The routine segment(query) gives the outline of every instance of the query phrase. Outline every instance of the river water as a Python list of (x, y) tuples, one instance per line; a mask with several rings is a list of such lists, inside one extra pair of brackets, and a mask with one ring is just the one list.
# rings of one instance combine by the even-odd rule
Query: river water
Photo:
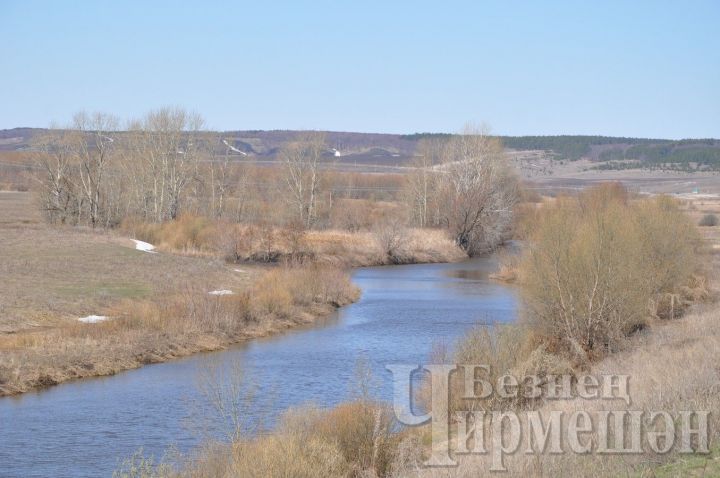
[(243, 375), (242, 387), (255, 389), (254, 408), (247, 410), (247, 423), (270, 425), (285, 408), (310, 402), (326, 408), (348, 399), (357, 391), (358, 369), (372, 370), (371, 393), (382, 400), (391, 397), (389, 363), (426, 364), (435, 344), (451, 344), (476, 324), (513, 321), (518, 310), (514, 289), (488, 281), (488, 274), (498, 266), (493, 256), (452, 264), (409, 265), (357, 269), (352, 279), (362, 290), (362, 299), (315, 326), (240, 345), (224, 351), (198, 355), (171, 362), (148, 366), (109, 377), (70, 382), (39, 392), (0, 399), (0, 477), (86, 477), (111, 476), (120, 460), (140, 450), (159, 459), (170, 446), (184, 453), (209, 437), (222, 437), (228, 423), (219, 418), (201, 390), (212, 369), (222, 382), (240, 367)]

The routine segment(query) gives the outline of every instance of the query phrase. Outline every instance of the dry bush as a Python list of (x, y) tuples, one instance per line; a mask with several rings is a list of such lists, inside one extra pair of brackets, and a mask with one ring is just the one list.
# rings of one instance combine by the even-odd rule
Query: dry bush
[(517, 280), (519, 263), (521, 258), (520, 254), (516, 250), (506, 248), (501, 250), (497, 253), (498, 259), (498, 270), (495, 272), (489, 275), (489, 278), (500, 282), (509, 283), (513, 283)]
[(124, 219), (120, 226), (120, 231), (137, 239), (148, 242), (163, 250), (171, 251), (189, 254), (215, 251), (218, 247), (218, 225), (210, 219), (186, 213), (175, 220), (158, 223), (147, 222), (131, 218)]
[(682, 286), (686, 285), (691, 278), (700, 269), (697, 251), (701, 241), (700, 236), (690, 217), (681, 211), (675, 201), (665, 195), (653, 198), (638, 201), (633, 204), (638, 228), (641, 230), (643, 245), (643, 265), (647, 275), (646, 280), (650, 280), (653, 294), (669, 293), (676, 294)]
[(531, 189), (528, 185), (524, 185), (520, 190), (520, 194), (519, 203), (543, 203), (543, 197), (538, 193), (536, 189)]
[[(542, 380), (537, 385), (543, 387), (546, 383), (542, 381), (547, 375), (574, 374), (573, 366), (565, 359), (549, 352), (532, 332), (522, 325), (506, 324), (496, 324), (492, 326), (481, 325), (471, 329), (455, 346), (451, 356), (441, 347), (434, 351), (432, 363), (449, 363), (461, 365), (481, 365), (488, 368), (474, 370), (474, 378), (486, 380), (495, 387), (500, 377), (508, 374), (520, 379), (529, 375), (536, 375)], [(486, 410), (514, 410), (535, 408), (542, 404), (542, 400), (526, 398), (521, 396), (502, 397), (498, 394), (493, 394), (486, 398), (462, 398), (465, 391), (465, 370), (461, 369), (450, 378), (450, 409), (458, 411)], [(430, 390), (428, 382), (421, 387), (419, 399), (425, 404), (429, 404)]]
[[(493, 384), (497, 384), (497, 378), (509, 373), (529, 355), (530, 338), (527, 331), (518, 326), (510, 325), (496, 325), (491, 328), (487, 326), (479, 326), (470, 331), (457, 345), (454, 357), (454, 362), (461, 365), (484, 365), (489, 367), (488, 371), (476, 370), (476, 378), (482, 378)], [(461, 399), (464, 388), (464, 372), (460, 371), (454, 378), (452, 385), (451, 399), (453, 399), (453, 410), (473, 410), (478, 409), (485, 410), (502, 409), (511, 407), (515, 404), (509, 400), (505, 401), (494, 394), (486, 399), (467, 400)]]
[(708, 227), (712, 227), (717, 226), (720, 222), (719, 218), (714, 214), (705, 214), (701, 219), (698, 224), (699, 226)]
[(423, 262), (447, 262), (459, 260), (467, 256), (451, 241), (445, 231), (429, 229), (407, 229), (398, 217), (399, 207), (383, 204), (372, 205), (372, 216), (365, 227), (373, 231), (309, 230), (298, 222), (288, 222), (283, 226), (277, 226), (267, 220), (248, 224), (241, 224), (187, 214), (174, 221), (154, 223), (133, 219), (124, 219), (120, 229), (127, 235), (153, 244), (161, 251), (176, 253), (184, 255), (218, 257), (234, 263), (244, 262), (303, 263), (316, 262), (344, 267)]
[(529, 238), (530, 242), (520, 266), (520, 287), (525, 308), (524, 319), (537, 334), (547, 337), (550, 343), (560, 342), (561, 349), (580, 362), (617, 349), (628, 334), (644, 326), (649, 316), (648, 309), (661, 294), (675, 294), (688, 283), (697, 268), (696, 251), (697, 236), (691, 224), (672, 201), (666, 198), (631, 201), (625, 190), (616, 185), (604, 185), (585, 192), (576, 198), (561, 198), (541, 209), (537, 223)]
[[(191, 457), (181, 457), (176, 470), (162, 462), (156, 466), (151, 459), (137, 454), (123, 464), (121, 477), (184, 477), (189, 478), (232, 477), (285, 478), (326, 476), (339, 478), (386, 477), (393, 476), (417, 462), (418, 454), (417, 444), (401, 432), (396, 431), (391, 409), (366, 400), (358, 400), (327, 410), (307, 406), (286, 411), (271, 434), (236, 437), (230, 445), (209, 443)], [(127, 470), (132, 470), (142, 474), (131, 475)]]
[(345, 403), (326, 411), (322, 411), (305, 408), (289, 412), (284, 418), (280, 426), (281, 432), (305, 435), (336, 446), (349, 466), (349, 476), (368, 476), (367, 471), (371, 469), (375, 476), (386, 476), (391, 468), (397, 446), (402, 438), (401, 434), (394, 433), (394, 423), (392, 411), (388, 408), (364, 399), (359, 399), (352, 402)]
[(408, 231), (405, 225), (399, 220), (389, 220), (375, 226), (373, 234), (378, 246), (387, 257), (389, 262), (398, 264), (406, 262), (409, 255), (409, 240)]
[[(578, 410), (588, 411), (597, 423), (597, 414), (605, 410), (665, 411), (674, 416), (685, 410), (711, 410), (709, 426), (709, 444), (716, 449), (720, 434), (720, 417), (715, 413), (720, 407), (720, 356), (716, 352), (720, 347), (720, 319), (716, 310), (696, 313), (653, 329), (651, 333), (633, 338), (633, 347), (620, 353), (612, 355), (593, 365), (590, 371), (593, 375), (614, 374), (630, 375), (631, 405), (623, 400), (584, 399), (578, 397), (567, 400), (548, 401), (539, 411), (545, 422), (550, 411), (562, 411), (568, 414)], [(590, 478), (626, 476), (641, 477), (666, 476), (717, 476), (720, 471), (716, 452), (711, 455), (682, 455), (678, 453), (679, 439), (668, 453), (654, 453), (645, 444), (640, 454), (579, 454), (568, 452), (557, 455), (547, 452), (527, 455), (519, 451), (506, 457), (507, 471), (496, 475), (512, 478), (563, 476)], [(411, 476), (424, 477), (463, 477), (487, 476), (491, 463), (492, 446), (488, 446), (488, 455), (457, 457), (460, 465), (452, 470), (425, 469), (418, 473), (413, 471)], [(601, 442), (596, 430), (583, 439), (596, 444)], [(485, 443), (492, 444), (492, 436), (487, 434)], [(569, 450), (566, 442), (562, 442), (562, 449)], [(643, 425), (646, 431), (651, 429), (646, 421)], [(520, 428), (527, 431), (527, 424), (523, 423)], [(522, 441), (520, 450), (524, 449), (526, 441)]]
[[(229, 458), (221, 457), (220, 462), (227, 460), (223, 466), (228, 471), (215, 476), (280, 477), (310, 477), (321, 476), (344, 477), (382, 477), (390, 475), (402, 435), (393, 432), (392, 412), (379, 404), (359, 400), (328, 410), (305, 407), (286, 412), (272, 434), (255, 438), (239, 439), (232, 444)], [(181, 476), (199, 476), (196, 471)]]
[(260, 310), (260, 314), (272, 314), (280, 316), (289, 316), (293, 306), (309, 306), (315, 304), (329, 304), (337, 307), (348, 304), (357, 298), (359, 291), (350, 281), (349, 276), (344, 272), (330, 267), (318, 265), (303, 267), (285, 267), (270, 270), (255, 283), (250, 293), (250, 305), (254, 315)]
[(266, 478), (313, 478), (318, 476), (341, 477), (349, 475), (349, 467), (338, 448), (336, 444), (300, 434), (278, 434), (265, 437), (253, 441), (234, 443), (233, 448), (232, 463), (228, 474), (219, 476), (235, 477), (236, 476)]
[(527, 240), (539, 219), (541, 208), (543, 207), (543, 203), (532, 203), (524, 202), (516, 205), (514, 209), (514, 220), (512, 228), (513, 230), (513, 238), (517, 240)]
[(330, 227), (355, 232), (363, 230), (370, 230), (375, 224), (400, 217), (402, 211), (397, 203), (393, 203), (381, 201), (374, 201), (366, 199), (344, 199), (343, 198), (335, 200), (330, 217)]

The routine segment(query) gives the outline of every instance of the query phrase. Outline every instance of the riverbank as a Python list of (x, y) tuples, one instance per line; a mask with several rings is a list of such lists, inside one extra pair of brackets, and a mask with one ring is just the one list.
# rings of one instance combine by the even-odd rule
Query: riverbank
[(0, 396), (16, 394), (78, 378), (112, 375), (118, 372), (189, 355), (194, 353), (218, 350), (251, 339), (268, 336), (293, 327), (310, 324), (329, 315), (336, 309), (357, 300), (360, 291), (351, 284), (348, 274), (338, 269), (315, 267), (268, 270), (244, 291), (234, 292), (227, 290), (220, 294), (209, 293), (204, 289), (190, 289), (155, 300), (128, 300), (116, 305), (108, 316), (94, 316), (100, 321), (87, 323), (77, 322), (39, 331), (34, 330), (3, 336), (0, 342)]
[[(167, 361), (199, 352), (211, 351), (314, 322), (332, 313), (336, 308), (358, 299), (344, 269), (353, 266), (416, 262), (454, 262), (467, 257), (440, 231), (422, 230), (351, 233), (340, 231), (312, 231), (302, 236), (302, 255), (287, 244), (297, 243), (275, 230), (272, 254), (274, 261), (306, 264), (299, 266), (230, 261), (221, 250), (174, 246), (165, 240), (153, 252), (118, 234), (65, 226), (51, 227), (43, 223), (30, 193), (14, 192), (0, 195), (0, 249), (3, 289), (0, 299), (0, 396), (17, 394), (79, 378), (110, 375), (147, 364)], [(237, 236), (258, 249), (264, 244), (257, 237)], [(227, 244), (226, 236), (218, 233), (214, 245)], [(399, 238), (403, 239), (401, 248), (386, 249)], [(175, 227), (192, 226), (186, 219)], [(141, 239), (156, 239), (142, 234), (134, 237)], [(251, 255), (242, 259), (260, 259)]]
[[(201, 353), (105, 378), (73, 381), (41, 392), (0, 399), (0, 423), (13, 423), (4, 433), (0, 461), (7, 462), (3, 472), (13, 477), (30, 475), (88, 477), (112, 475), (119, 462), (142, 448), (145, 455), (160, 460), (170, 446), (182, 453), (193, 453), (209, 435), (222, 438), (235, 430), (232, 421), (216, 409), (207, 391), (209, 383), (231, 410), (241, 410), (242, 424), (273, 430), (285, 410), (311, 402), (324, 409), (355, 398), (361, 392), (363, 382), (383, 399), (389, 399), (391, 389), (379, 383), (387, 379), (386, 363), (426, 363), (430, 351), (441, 336), (453, 343), (480, 320), (511, 323), (517, 315), (515, 290), (488, 280), (487, 275), (497, 267), (496, 257), (484, 257), (456, 263), (363, 268), (352, 272), (352, 282), (363, 290), (361, 298), (314, 326), (296, 328), (270, 337), (249, 341), (216, 353)], [(43, 430), (42, 446), (25, 452), (25, 444), (34, 441), (38, 427)], [(361, 370), (372, 370), (372, 378), (361, 382)], [(93, 420), (82, 420), (78, 416), (91, 416)]]
[(125, 220), (120, 228), (121, 232), (155, 245), (158, 251), (187, 256), (216, 258), (239, 264), (250, 262), (271, 263), (305, 261), (347, 268), (386, 265), (457, 262), (468, 257), (443, 230), (423, 228), (411, 228), (394, 221), (380, 222), (371, 229), (350, 231), (337, 229), (301, 230), (289, 226), (283, 227), (260, 224), (236, 224), (186, 214), (173, 222), (149, 223), (132, 220)]
[[(189, 458), (178, 472), (157, 467), (154, 476), (203, 476), (211, 469), (216, 476), (312, 476), (311, 470), (322, 469), (335, 476), (357, 476), (359, 470), (374, 476), (478, 476), (506, 466), (508, 476), (657, 476), (714, 475), (718, 472), (717, 441), (720, 437), (718, 417), (711, 413), (705, 426), (699, 417), (720, 407), (716, 393), (720, 386), (720, 315), (715, 292), (708, 289), (704, 275), (716, 276), (717, 269), (707, 270), (708, 265), (717, 265), (716, 231), (705, 230), (703, 242), (676, 204), (663, 197), (630, 203), (619, 192), (607, 188), (588, 191), (581, 196), (583, 214), (570, 221), (553, 220), (572, 211), (573, 204), (547, 212), (540, 225), (552, 230), (540, 229), (533, 235), (534, 248), (525, 252), (521, 267), (520, 291), (526, 313), (536, 313), (518, 326), (497, 326), (492, 333), (483, 325), (450, 347), (439, 348), (433, 356), (433, 363), (488, 364), (488, 382), (500, 388), (502, 374), (540, 379), (532, 384), (541, 392), (538, 400), (526, 400), (516, 395), (493, 395), (468, 402), (463, 388), (468, 381), (452, 377), (442, 395), (451, 397), (447, 413), (459, 419), (450, 421), (450, 450), (467, 450), (454, 456), (460, 466), (441, 470), (421, 465), (430, 454), (428, 427), (388, 435), (381, 426), (386, 406), (361, 400), (319, 412), (307, 407), (286, 415), (273, 435), (246, 436)], [(563, 308), (569, 300), (592, 298), (604, 294), (602, 313), (616, 301), (621, 310), (615, 317), (630, 317), (632, 303), (624, 292), (641, 286), (621, 282), (632, 275), (622, 273), (623, 266), (639, 272), (651, 250), (661, 270), (642, 270), (646, 280), (661, 280), (663, 270), (677, 274), (668, 287), (653, 289), (640, 298), (636, 318), (628, 327), (586, 344), (569, 334), (573, 329), (548, 327), (531, 301), (556, 292), (554, 288), (533, 289), (532, 274), (542, 259), (539, 254), (556, 252), (557, 238), (572, 237), (572, 231), (558, 226), (581, 229), (586, 235), (573, 247), (559, 250), (570, 253), (552, 255), (554, 270), (576, 275), (556, 277), (557, 288), (568, 287), (572, 293), (561, 297)], [(475, 412), (502, 411), (517, 418), (517, 431), (503, 427), (503, 419), (482, 425), (473, 421), (472, 433), (462, 419), (468, 409)], [(626, 393), (587, 393), (588, 381), (578, 382), (586, 373), (601, 381), (611, 377), (628, 378)], [(678, 440), (668, 426), (690, 427), (681, 418), (690, 411), (697, 412), (697, 427), (703, 430), (693, 439)], [(582, 451), (578, 451), (578, 427), (563, 437), (563, 423), (551, 424), (552, 416), (566, 421), (580, 411), (585, 414)], [(558, 443), (549, 449), (528, 432), (531, 415), (546, 423), (544, 444), (551, 428)], [(615, 421), (613, 428), (615, 453), (608, 439), (608, 416), (624, 418), (633, 413), (642, 414), (636, 424)], [(582, 272), (587, 265), (621, 271), (606, 281)], [(646, 438), (664, 434), (664, 451), (643, 444), (633, 434), (647, 433)], [(632, 452), (618, 435), (626, 426), (633, 431)], [(550, 378), (561, 375), (569, 379), (561, 394)], [(623, 243), (619, 231), (628, 232), (633, 224), (644, 226)], [(592, 240), (614, 231), (612, 246)], [(577, 259), (593, 246), (597, 248), (588, 256), (601, 259), (585, 262)], [(614, 325), (610, 318), (598, 314), (598, 323), (608, 329)], [(538, 275), (543, 285), (555, 277), (544, 270)], [(671, 295), (669, 314), (663, 306), (662, 298)], [(571, 268), (556, 258), (572, 257)], [(660, 223), (666, 236), (656, 233), (654, 225)], [(589, 283), (593, 294), (585, 294), (581, 288)], [(453, 433), (457, 425), (458, 434), (467, 433), (463, 442)], [(594, 221), (588, 225), (583, 218), (594, 213)], [(667, 422), (652, 421), (661, 412)], [(476, 452), (466, 455), (472, 439)], [(364, 425), (374, 416), (376, 427)], [(628, 249), (628, 244), (652, 249)], [(365, 413), (346, 413), (354, 407)], [(478, 446), (478, 430), (485, 438)], [(498, 468), (498, 454), (506, 457)], [(683, 227), (686, 236), (672, 226)], [(616, 288), (602, 292), (606, 284)], [(591, 227), (601, 223), (599, 232)], [(592, 331), (601, 330), (596, 323)], [(548, 316), (552, 321), (559, 313)]]

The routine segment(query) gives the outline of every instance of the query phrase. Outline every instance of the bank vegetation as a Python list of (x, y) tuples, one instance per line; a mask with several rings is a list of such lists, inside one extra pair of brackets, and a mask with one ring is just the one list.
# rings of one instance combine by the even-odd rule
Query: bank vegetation
[[(638, 198), (616, 185), (603, 185), (570, 197), (561, 197), (543, 204), (532, 213), (532, 224), (523, 226), (525, 244), (514, 266), (523, 307), (519, 324), (477, 327), (452, 348), (438, 347), (430, 362), (454, 364), (486, 364), (491, 367), (483, 378), (493, 383), (502, 375), (546, 377), (545, 388), (553, 375), (582, 373), (631, 375), (632, 410), (662, 410), (675, 415), (683, 410), (717, 410), (720, 358), (716, 352), (720, 338), (720, 321), (705, 279), (710, 271), (702, 264), (707, 251), (693, 221), (668, 197)], [(359, 401), (321, 412), (311, 408), (291, 411), (269, 436), (239, 438), (230, 445), (213, 445), (195, 455), (185, 457), (181, 464), (154, 464), (137, 455), (118, 474), (125, 477), (129, 466), (145, 469), (150, 476), (314, 476), (319, 469), (326, 476), (420, 476), (477, 476), (486, 474), (491, 466), (489, 454), (459, 457), (460, 467), (448, 469), (424, 468), (423, 463), (429, 452), (429, 430), (387, 426), (385, 405)], [(665, 476), (680, 476), (700, 470), (718, 471), (712, 455), (679, 455), (676, 446), (663, 455), (646, 450), (636, 455), (514, 454), (507, 457), (505, 476)], [(572, 399), (547, 401), (492, 397), (468, 400), (461, 397), (465, 377), (458, 376), (451, 380), (450, 401), (453, 410), (517, 411), (538, 410), (543, 417), (556, 410), (586, 410), (594, 416), (608, 410), (628, 410), (625, 400)], [(709, 442), (719, 439), (717, 417), (711, 417)], [(422, 388), (417, 399), (428, 404), (427, 388)], [(350, 449), (344, 433), (349, 429), (354, 440)], [(346, 413), (358, 406), (364, 413)], [(485, 442), (492, 443), (488, 427)]]

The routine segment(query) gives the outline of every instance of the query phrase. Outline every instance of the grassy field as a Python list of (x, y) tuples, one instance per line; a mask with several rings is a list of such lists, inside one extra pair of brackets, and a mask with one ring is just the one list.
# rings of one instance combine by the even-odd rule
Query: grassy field
[(246, 287), (261, 269), (254, 266), (233, 267), (218, 259), (189, 257), (161, 253), (153, 254), (137, 250), (133, 241), (109, 232), (46, 226), (40, 219), (30, 193), (0, 193), (0, 273), (3, 278), (3, 290), (0, 296), (0, 333), (16, 333), (23, 330), (57, 326), (90, 314), (105, 315), (122, 299), (149, 299), (188, 287), (204, 287), (209, 291), (222, 289), (237, 290)]
[[(66, 227), (48, 227), (39, 220), (30, 193), (0, 193), (0, 273), (4, 279), (0, 301), (0, 395), (13, 394), (75, 378), (104, 375), (201, 351), (215, 350), (236, 342), (270, 334), (285, 328), (308, 323), (357, 298), (358, 292), (350, 283), (347, 273), (330, 267), (309, 267), (291, 268), (229, 264), (220, 258), (139, 251), (132, 240), (114, 233)], [(77, 320), (88, 315), (108, 316), (105, 322), (86, 324)], [(210, 295), (209, 291), (230, 290), (232, 295)]]
[[(160, 224), (130, 223), (113, 230), (45, 224), (36, 198), (31, 192), (0, 192), (0, 274), (3, 278), (0, 296), (0, 395), (13, 394), (75, 378), (108, 374), (201, 351), (215, 350), (236, 342), (273, 333), (281, 329), (307, 323), (356, 298), (358, 293), (343, 270), (348, 267), (404, 262), (442, 262), (459, 260), (467, 256), (441, 231), (390, 228), (358, 232), (331, 230), (311, 231), (298, 235), (289, 229), (214, 221), (196, 216), (183, 216), (179, 220)], [(137, 251), (134, 238), (157, 245), (156, 252)], [(78, 319), (90, 316), (109, 317), (101, 323), (82, 324)], [(211, 291), (231, 291), (229, 295), (210, 295)]]

